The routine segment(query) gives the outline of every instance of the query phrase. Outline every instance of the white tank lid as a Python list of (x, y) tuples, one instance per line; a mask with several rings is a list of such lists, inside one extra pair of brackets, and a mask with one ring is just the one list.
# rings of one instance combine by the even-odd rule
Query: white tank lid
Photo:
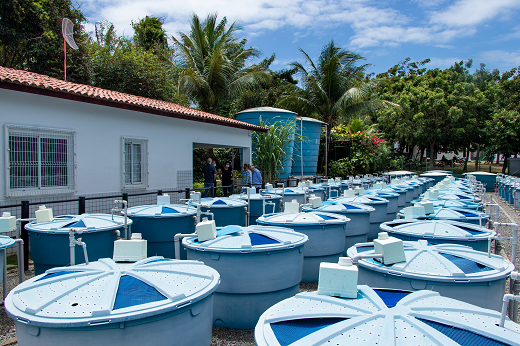
[(345, 214), (354, 214), (358, 213), (367, 214), (376, 210), (374, 208), (368, 205), (359, 203), (351, 202), (344, 202), (344, 203), (325, 201), (322, 206), (314, 209), (310, 207), (303, 207), (303, 211), (307, 212), (311, 211), (318, 212), (334, 213)]
[(315, 292), (305, 292), (277, 303), (262, 314), (255, 328), (255, 342), (259, 346), (300, 345), (354, 345), (358, 346), (433, 345), (459, 345), (468, 340), (473, 345), (517, 345), (520, 338), (520, 325), (507, 320), (503, 329), (496, 325), (500, 318), (500, 313), (441, 296), (437, 292), (427, 291), (408, 292), (386, 289), (374, 289), (360, 284), (357, 299), (348, 299), (319, 295)]
[(391, 233), (413, 236), (427, 236), (433, 239), (448, 239), (455, 240), (459, 239), (472, 240), (484, 240), (495, 235), (495, 232), (484, 227), (464, 222), (445, 220), (424, 220), (402, 219), (385, 222), (380, 225), (381, 230)]
[[(82, 228), (84, 233), (104, 231), (117, 229), (124, 226), (124, 217), (115, 215), (113, 216), (109, 214), (84, 214), (80, 215), (65, 215), (54, 217), (54, 221), (42, 223), (31, 222), (25, 226), (26, 229), (33, 232), (52, 233), (68, 233), (71, 228)], [(128, 219), (126, 224), (131, 225), (132, 224), (132, 220)]]
[[(417, 241), (403, 241), (405, 251), (406, 261), (388, 266), (372, 259), (361, 259), (358, 264), (368, 270), (376, 271), (384, 275), (388, 274), (418, 280), (445, 281), (453, 284), (454, 280), (464, 279), (464, 284), (472, 282), (485, 282), (503, 279), (509, 275), (514, 269), (514, 264), (495, 254), (488, 257), (487, 253), (475, 250), (467, 246), (452, 244), (429, 245), (425, 239)], [(353, 246), (347, 250), (347, 256), (352, 257), (360, 253), (367, 254), (374, 254), (374, 248), (372, 243), (361, 243)]]
[(350, 219), (340, 214), (321, 212), (310, 212), (306, 213), (280, 213), (263, 215), (257, 219), (257, 223), (265, 225), (287, 226), (288, 227), (295, 226), (320, 225), (324, 225), (345, 224), (350, 221)]
[(196, 208), (191, 207), (187, 207), (187, 205), (179, 204), (157, 204), (155, 205), (145, 205), (132, 207), (128, 209), (128, 216), (133, 217), (154, 218), (158, 217), (163, 218), (171, 218), (191, 216), (196, 214)]
[(384, 204), (388, 204), (390, 202), (387, 199), (373, 195), (362, 195), (364, 196), (350, 197), (342, 197), (334, 198), (330, 199), (330, 201), (342, 203), (345, 202), (352, 202), (370, 205)]
[(5, 303), (6, 310), (12, 318), (20, 320), (29, 325), (36, 326), (68, 328), (73, 327), (89, 327), (96, 324), (116, 323), (130, 321), (175, 311), (187, 305), (195, 304), (215, 291), (220, 281), (218, 272), (198, 261), (167, 260), (162, 257), (151, 257), (135, 263), (117, 263), (110, 259), (101, 259), (95, 262), (69, 267), (53, 268), (40, 275), (22, 283), (10, 292)]

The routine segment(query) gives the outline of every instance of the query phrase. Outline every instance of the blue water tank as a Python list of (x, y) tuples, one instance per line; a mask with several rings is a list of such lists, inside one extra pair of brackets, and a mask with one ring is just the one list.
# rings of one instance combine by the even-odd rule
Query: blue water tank
[[(82, 234), (75, 237), (80, 238), (87, 245), (88, 257), (89, 261), (95, 261), (101, 258), (110, 258), (113, 254), (114, 241), (117, 240), (116, 230), (121, 231), (121, 236), (124, 236), (124, 217), (105, 214), (83, 214), (81, 215), (65, 215), (55, 217), (52, 222), (36, 223), (35, 221), (28, 224), (25, 227), (29, 235), (29, 243), (31, 258), (34, 263), (34, 267), (35, 275), (39, 275), (51, 268), (65, 266), (70, 264), (69, 231), (72, 228), (79, 228), (83, 230)], [(79, 247), (75, 252), (75, 264), (84, 263), (84, 254)], [(133, 220), (129, 219), (128, 226), (131, 226)]]
[[(132, 231), (135, 233), (141, 233), (143, 239), (147, 239), (147, 252), (148, 256), (162, 256), (166, 258), (175, 258), (175, 253), (174, 238), (177, 233), (188, 234), (195, 232), (195, 225), (196, 209), (187, 205), (165, 204), (152, 205), (136, 206), (128, 209), (128, 217), (133, 220)], [(181, 250), (180, 259), (186, 259), (186, 252)]]
[(387, 214), (387, 210), (389, 202), (387, 199), (379, 197), (372, 195), (361, 195), (363, 196), (349, 197), (342, 197), (328, 200), (325, 204), (332, 203), (337, 203), (352, 202), (364, 204), (375, 208), (375, 211), (370, 213), (370, 227), (369, 231), (367, 235), (368, 239), (375, 239), (380, 231), (380, 224), (386, 221)]
[(200, 202), (192, 201), (191, 204), (194, 208), (200, 203), (202, 212), (212, 212), (217, 227), (224, 227), (228, 225), (232, 225), (245, 226), (246, 220), (247, 204), (246, 202), (235, 198), (225, 197), (218, 197), (216, 198), (202, 198)]
[(306, 235), (281, 227), (269, 227), (256, 225), (248, 227), (227, 226), (217, 231), (217, 238), (200, 243), (196, 237), (183, 239), (183, 244), (187, 249), (188, 259), (196, 259), (213, 268), (220, 273), (221, 283), (215, 294), (214, 304), (213, 325), (220, 327), (226, 327), (236, 329), (250, 329), (254, 327), (261, 314), (272, 305), (282, 300), (295, 295), (299, 290), (299, 284), (302, 278), (303, 258), (303, 248), (308, 239)]
[[(415, 219), (422, 220), (449, 220), (463, 222), (480, 225), (485, 225), (489, 219), (489, 215), (475, 210), (463, 208), (459, 208), (451, 207), (453, 208), (434, 207), (434, 212), (426, 215), (416, 217)], [(400, 218), (404, 218), (404, 210), (400, 210), (399, 214), (398, 214)]]
[[(12, 247), (15, 243), (14, 239), (13, 239), (8, 236), (4, 236), (0, 235), (0, 272), (3, 273), (4, 271), (4, 267), (8, 264), (4, 263), (6, 249)], [(0, 278), (0, 283), (2, 283), (3, 279), (3, 274)]]
[(368, 233), (370, 228), (370, 213), (375, 212), (375, 208), (364, 204), (351, 202), (346, 202), (342, 203), (325, 204), (320, 207), (314, 209), (309, 206), (302, 207), (302, 211), (307, 212), (319, 212), (334, 213), (344, 215), (350, 219), (345, 230), (345, 250), (357, 243), (366, 242)]
[(386, 188), (382, 189), (376, 189), (370, 188), (372, 189), (365, 190), (365, 194), (372, 195), (383, 198), (388, 200), (389, 202), (387, 206), (387, 213), (385, 221), (390, 221), (395, 219), (397, 215), (398, 209), (398, 201), (400, 194), (395, 191)]
[(299, 204), (303, 204), (305, 203), (305, 199), (306, 191), (302, 189), (298, 188), (275, 188), (277, 189), (273, 189), (270, 191), (263, 191), (262, 194), (275, 194), (283, 197), (283, 201), (284, 203), (289, 202), (293, 202), (291, 201), (296, 200)]
[(26, 346), (78, 346), (107, 345), (114, 346), (175, 345), (186, 346), (211, 345), (213, 305), (213, 293), (219, 284), (219, 273), (200, 262), (194, 261), (167, 260), (161, 257), (151, 257), (135, 263), (117, 263), (107, 258), (85, 264), (68, 267), (55, 268), (28, 280), (13, 289), (5, 301), (5, 309), (14, 321), (18, 344)]
[(356, 299), (348, 299), (321, 295), (316, 292), (304, 292), (278, 303), (262, 314), (255, 328), (255, 341), (257, 346), (318, 345), (375, 345), (379, 346), (430, 345), (462, 345), (466, 346), (489, 345), (498, 346), (517, 345), (520, 338), (520, 329), (516, 323), (507, 319), (503, 328), (496, 325), (502, 316), (499, 312), (485, 309), (440, 295), (436, 292), (425, 290), (413, 292), (383, 288), (371, 288), (365, 285), (358, 285), (358, 294)]
[[(303, 176), (316, 176), (317, 170), (319, 149), (320, 145), (321, 129), (324, 122), (318, 120), (313, 118), (299, 117), (297, 120), (296, 136), (302, 135), (301, 142), (296, 140), (293, 154), (292, 175), (297, 176), (302, 175), (302, 162), (303, 164)], [(303, 149), (303, 159), (300, 153)], [(301, 132), (301, 124), (302, 126), (302, 131)]]
[(433, 185), (437, 184), (438, 183), (448, 176), (452, 175), (452, 173), (447, 171), (428, 171), (421, 174), (420, 173), (420, 177), (430, 178), (434, 180)]
[(444, 220), (425, 220), (401, 219), (388, 222), (382, 223), (380, 227), (382, 231), (384, 231), (395, 237), (408, 241), (426, 240), (431, 244), (444, 244), (442, 243), (465, 245), (469, 246), (476, 250), (487, 252), (489, 238), (495, 235), (495, 232), (484, 227), (463, 222)]
[(482, 204), (480, 203), (476, 203), (458, 200), (415, 200), (411, 201), (412, 206), (413, 205), (422, 201), (425, 201), (433, 203), (434, 207), (453, 208), (460, 208), (476, 210), (482, 210)]
[[(501, 310), (503, 297), (507, 278), (514, 269), (514, 264), (497, 255), (490, 255), (467, 246), (449, 244), (431, 245), (425, 240), (404, 242), (406, 261), (390, 265), (386, 265), (372, 259), (361, 259), (358, 264), (359, 272), (358, 283), (372, 287), (385, 287), (404, 290), (431, 290), (439, 293), (444, 297), (456, 299), (488, 309)], [(359, 254), (367, 255), (375, 254), (373, 242), (356, 245), (347, 250), (347, 256), (353, 257)]]
[(247, 194), (236, 194), (229, 197), (231, 198), (238, 199), (248, 204), (249, 212), (249, 225), (255, 225), (258, 218), (263, 215), (266, 214), (276, 213), (280, 212), (282, 196), (274, 194), (251, 194), (249, 198)]
[[(258, 107), (244, 110), (235, 114), (235, 119), (241, 121), (259, 126), (260, 117), (265, 124), (271, 125), (277, 122), (284, 124), (291, 122), (296, 122), (297, 114), (287, 110), (270, 107)], [(291, 175), (294, 144), (295, 134), (293, 133), (291, 137), (291, 142), (287, 151), (287, 158), (283, 165), (282, 170), (278, 179), (287, 179)], [(255, 149), (252, 145), (253, 157)]]
[(318, 281), (320, 262), (329, 262), (336, 263), (345, 250), (345, 238), (347, 223), (351, 220), (344, 216), (332, 213), (316, 212), (310, 212), (308, 213), (282, 213), (265, 215), (257, 219), (258, 224), (269, 226), (281, 226), (290, 228), (296, 231), (307, 235), (310, 239), (304, 247), (303, 282), (314, 282)]

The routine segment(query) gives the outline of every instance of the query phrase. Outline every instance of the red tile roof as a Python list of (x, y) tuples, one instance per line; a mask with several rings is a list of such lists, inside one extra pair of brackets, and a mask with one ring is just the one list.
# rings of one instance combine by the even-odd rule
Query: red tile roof
[(127, 109), (176, 118), (209, 123), (255, 131), (267, 132), (267, 128), (253, 125), (233, 119), (185, 107), (174, 103), (142, 97), (104, 89), (87, 85), (70, 82), (35, 73), (3, 67), (0, 67), (0, 88), (15, 90), (90, 103), (98, 104), (106, 106)]

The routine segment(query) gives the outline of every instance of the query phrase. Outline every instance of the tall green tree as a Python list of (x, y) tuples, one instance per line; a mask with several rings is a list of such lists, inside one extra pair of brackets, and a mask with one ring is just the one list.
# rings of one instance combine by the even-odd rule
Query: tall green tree
[(209, 15), (203, 22), (194, 14), (191, 21), (191, 30), (187, 33), (179, 33), (180, 39), (173, 38), (181, 58), (184, 70), (179, 79), (178, 87), (179, 91), (184, 94), (191, 100), (197, 103), (201, 110), (215, 113), (219, 113), (222, 104), (231, 100), (247, 89), (253, 88), (263, 83), (269, 83), (271, 78), (265, 66), (260, 64), (245, 66), (250, 59), (260, 56), (260, 52), (254, 48), (246, 48), (247, 39), (239, 40), (235, 35), (241, 28), (233, 22), (227, 29), (227, 21), (226, 16), (218, 23), (216, 14)]
[(168, 59), (170, 50), (165, 29), (163, 27), (164, 21), (160, 18), (152, 16), (146, 16), (146, 17), (136, 22), (132, 22), (132, 26), (134, 30), (134, 35), (133, 37), (135, 45), (147, 51), (152, 51), (157, 55), (161, 56), (165, 59)]
[(63, 39), (61, 33), (62, 17), (68, 17), (74, 24), (74, 38), (80, 50), (67, 49), (67, 80), (83, 83), (89, 83), (88, 60), (88, 36), (83, 27), (86, 20), (80, 10), (73, 7), (70, 0), (1, 0), (0, 5), (0, 66), (22, 69), (63, 79), (64, 73), (64, 56)]
[(305, 63), (294, 62), (290, 65), (297, 70), (302, 84), (301, 92), (288, 95), (282, 99), (281, 104), (301, 115), (313, 115), (328, 124), (327, 131), (327, 142), (330, 143), (330, 130), (342, 121), (350, 121), (353, 117), (370, 113), (383, 108), (399, 108), (397, 104), (389, 101), (380, 99), (375, 92), (381, 80), (369, 78), (364, 74), (369, 64), (361, 64), (364, 58), (354, 53), (341, 49), (331, 40), (322, 50), (316, 64), (303, 49), (299, 49), (304, 56)]
[(101, 22), (96, 24), (96, 42), (91, 43), (91, 67), (93, 84), (99, 87), (145, 97), (179, 103), (186, 104), (177, 94), (176, 84), (180, 71), (179, 67), (169, 60), (165, 61), (150, 51), (145, 50), (141, 47), (136, 45), (129, 39), (117, 36), (114, 26), (107, 22)]

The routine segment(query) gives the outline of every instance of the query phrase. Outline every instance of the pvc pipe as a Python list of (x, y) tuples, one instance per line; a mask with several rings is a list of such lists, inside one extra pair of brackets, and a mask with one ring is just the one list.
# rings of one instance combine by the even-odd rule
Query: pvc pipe
[(21, 239), (16, 239), (15, 241), (18, 245), (17, 251), (18, 263), (18, 267), (19, 283), (22, 283), (24, 280), (24, 254), (23, 249), (24, 243), (23, 239), (19, 238)]
[(180, 260), (180, 242), (179, 240), (180, 238), (197, 236), (197, 233), (187, 234), (181, 234), (179, 233), (174, 236), (175, 255), (175, 259)]
[(3, 252), (3, 256), (4, 264), (2, 276), (3, 276), (2, 289), (3, 287), (3, 297), (2, 302), (5, 302), (5, 299), (7, 295), (7, 262), (6, 249), (3, 249), (2, 252)]
[(124, 223), (125, 239), (128, 240), (131, 235), (130, 234), (129, 235), (127, 230), (128, 224), (128, 218), (127, 214), (128, 206), (128, 202), (124, 200), (115, 200), (114, 203), (117, 204), (123, 204), (123, 208), (124, 207), (122, 211), (124, 211)]
[(352, 257), (352, 263), (354, 264), (358, 264), (358, 262), (360, 259), (373, 258), (381, 258), (385, 257), (381, 254), (369, 254), (371, 255), (365, 254), (358, 254)]
[(520, 296), (516, 296), (512, 294), (505, 294), (503, 298), (503, 304), (502, 306), (501, 317), (499, 322), (499, 326), (503, 328), (504, 327), (506, 314), (508, 309), (509, 301), (512, 300), (516, 302), (520, 301)]

